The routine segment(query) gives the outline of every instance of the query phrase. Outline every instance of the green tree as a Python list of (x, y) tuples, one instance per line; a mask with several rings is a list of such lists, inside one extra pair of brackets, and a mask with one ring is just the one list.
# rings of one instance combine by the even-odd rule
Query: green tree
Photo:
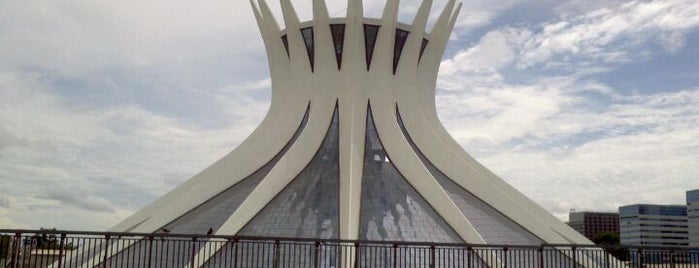
[[(58, 238), (57, 234), (52, 233), (50, 234), (46, 232), (40, 232), (35, 234), (32, 238), (33, 239), (37, 249), (60, 249), (61, 247), (60, 243), (61, 243), (60, 239)], [(74, 248), (71, 242), (63, 245), (63, 249), (69, 249), (69, 250)], [(51, 229), (47, 229), (41, 228), (40, 231), (56, 231), (56, 228)]]
[(595, 235), (591, 240), (596, 244), (603, 247), (610, 254), (620, 260), (624, 261), (628, 260), (629, 253), (627, 249), (621, 247), (620, 243), (620, 239), (618, 234), (614, 232), (600, 232)]
[(620, 244), (620, 239), (618, 234), (614, 232), (601, 232), (599, 233), (598, 233), (591, 239), (595, 244), (600, 245), (604, 245), (615, 246)]

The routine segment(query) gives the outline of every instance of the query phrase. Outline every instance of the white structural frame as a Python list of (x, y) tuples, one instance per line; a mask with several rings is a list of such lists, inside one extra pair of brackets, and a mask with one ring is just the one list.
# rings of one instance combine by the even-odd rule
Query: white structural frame
[[(361, 0), (349, 0), (346, 18), (330, 18), (324, 0), (313, 0), (313, 20), (301, 23), (289, 0), (281, 0), (285, 30), (280, 28), (265, 0), (251, 3), (267, 52), (272, 84), (272, 102), (269, 111), (258, 128), (233, 151), (203, 171), (154, 202), (113, 227), (109, 231), (132, 232), (154, 232), (249, 176), (273, 159), (294, 135), (300, 122), (307, 116), (306, 124), (297, 138), (266, 176), (220, 228), (214, 232), (218, 235), (235, 235), (305, 168), (321, 145), (336, 108), (339, 116), (339, 239), (359, 239), (359, 227), (367, 109), (370, 103), (377, 132), (387, 153), (395, 166), (410, 184), (466, 243), (485, 244), (484, 240), (421, 161), (397, 123), (399, 115), (416, 148), (437, 168), (457, 184), (544, 242), (552, 244), (592, 244), (589, 240), (562, 222), (473, 159), (449, 134), (438, 119), (435, 103), (435, 86), (441, 59), (461, 6), (450, 0), (441, 12), (429, 34), (425, 30), (433, 0), (423, 1), (411, 25), (397, 23), (399, 0), (387, 0), (381, 19), (364, 18)], [(366, 63), (364, 24), (380, 25), (369, 68)], [(343, 23), (345, 27), (341, 66), (337, 63), (330, 26), (334, 23)], [(394, 72), (394, 45), (396, 28), (410, 32), (404, 45), (397, 67)], [(313, 26), (314, 55), (312, 65), (300, 29)], [(206, 247), (209, 253), (201, 252), (193, 259), (206, 261), (215, 250)], [(286, 34), (286, 45), (280, 38)], [(425, 47), (422, 39), (429, 41)]]

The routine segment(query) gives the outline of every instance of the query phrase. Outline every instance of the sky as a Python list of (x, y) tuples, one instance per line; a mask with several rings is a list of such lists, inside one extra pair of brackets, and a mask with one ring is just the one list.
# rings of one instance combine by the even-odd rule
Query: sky
[[(271, 93), (266, 55), (248, 0), (123, 0), (67, 0), (45, 1), (5, 0), (0, 1), (0, 228), (55, 228), (67, 230), (106, 230), (219, 159), (238, 145), (261, 121), (269, 107)], [(540, 0), (534, 1), (512, 0), (466, 0), (440, 67), (436, 100), (439, 118), (455, 139), (475, 158), (563, 221), (571, 209), (613, 211), (622, 205), (639, 203), (684, 204), (685, 191), (699, 187), (699, 0)], [(419, 0), (403, 0), (398, 20), (409, 23), (418, 7)], [(379, 17), (385, 1), (364, 0), (365, 16)], [(311, 18), (310, 0), (291, 0), (303, 21)], [(331, 16), (344, 16), (346, 1), (327, 0)], [(446, 1), (434, 0), (432, 22)], [(269, 1), (279, 17), (279, 1)]]

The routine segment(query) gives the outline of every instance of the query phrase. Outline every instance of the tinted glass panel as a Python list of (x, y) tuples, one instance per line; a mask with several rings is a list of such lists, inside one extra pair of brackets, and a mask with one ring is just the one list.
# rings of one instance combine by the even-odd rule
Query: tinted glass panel
[(699, 190), (691, 190), (693, 191), (688, 191), (686, 192), (686, 196), (687, 202), (690, 202), (699, 201)]
[(409, 183), (405, 179), (394, 166), (382, 145), (377, 134), (370, 109), (367, 116), (361, 202), (359, 239), (377, 241), (419, 241), (442, 242), (463, 242), (453, 230)]
[(336, 109), (330, 126), (323, 142), (313, 158), (299, 175), (256, 215), (239, 233), (239, 235), (282, 237), (296, 237), (330, 239), (338, 237), (339, 201), (339, 178), (338, 113)]
[(215, 232), (220, 227), (237, 208), (248, 195), (276, 164), (294, 142), (304, 128), (307, 121), (308, 113), (307, 109), (302, 121), (291, 139), (276, 156), (261, 168), (243, 180), (227, 189), (218, 195), (212, 198), (196, 208), (163, 227), (173, 233), (197, 234), (198, 233), (205, 234), (211, 227)]
[(289, 56), (289, 54), (288, 39), (287, 35), (283, 35), (281, 38), (282, 41), (287, 53), (287, 56)]
[(364, 24), (365, 43), (367, 70), (369, 70), (373, 53), (373, 51), (377, 36), (379, 28), (379, 26), (377, 25), (370, 25)]
[(340, 264), (340, 250), (331, 246), (324, 245), (317, 250), (313, 242), (299, 242), (287, 243), (283, 242), (277, 245), (272, 240), (268, 240), (266, 244), (259, 243), (259, 241), (251, 241), (241, 240), (234, 244), (228, 243), (206, 262), (201, 268), (300, 268), (309, 268), (320, 267), (324, 268), (345, 267)]
[(313, 29), (312, 27), (309, 27), (301, 29), (301, 31), (303, 38), (307, 51), (312, 71), (314, 67), (314, 54), (313, 33)]
[(429, 171), (447, 193), (452, 200), (466, 217), (483, 239), (490, 244), (513, 245), (540, 245), (542, 241), (520, 226), (454, 182), (434, 166), (420, 151), (416, 146), (404, 126), (398, 110), (398, 123), (404, 135), (415, 152)]
[(419, 56), (419, 60), (420, 60), (429, 41), (428, 40), (423, 38), (421, 45)]
[[(157, 233), (165, 232), (187, 234), (206, 234), (210, 232), (215, 233), (240, 205), (243, 201), (269, 172), (295, 141), (305, 126), (307, 121), (309, 109), (307, 109), (299, 127), (290, 140), (275, 157), (262, 167), (246, 178), (217, 195), (160, 229)], [(157, 252), (178, 252), (178, 254), (165, 254), (159, 258), (155, 258), (150, 262), (156, 267), (180, 267), (188, 262), (192, 250), (183, 251), (175, 247), (182, 247), (182, 243), (158, 243), (151, 250)], [(137, 242), (111, 257), (107, 262), (109, 267), (121, 267), (127, 265), (130, 258), (124, 256), (136, 256), (148, 248), (148, 242), (143, 240)], [(202, 244), (192, 244), (198, 249)]]
[(408, 36), (409, 32), (403, 30), (397, 29), (396, 30), (394, 46), (393, 65), (393, 73), (395, 74), (405, 42)]
[(338, 69), (341, 69), (342, 56), (345, 26), (344, 24), (331, 24), (330, 27), (332, 35), (337, 64), (338, 65)]

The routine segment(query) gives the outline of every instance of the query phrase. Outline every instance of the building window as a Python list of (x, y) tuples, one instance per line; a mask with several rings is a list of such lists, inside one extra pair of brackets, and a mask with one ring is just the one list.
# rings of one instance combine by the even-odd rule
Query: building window
[(393, 74), (395, 74), (400, 58), (403, 48), (409, 34), (409, 32), (404, 30), (396, 29), (395, 40), (394, 45), (393, 66)]
[(289, 57), (289, 53), (288, 38), (286, 34), (282, 36), (281, 39), (286, 50), (287, 54), (288, 58)]
[(379, 27), (381, 26), (377, 25), (374, 25), (364, 24), (365, 46), (366, 56), (367, 70), (369, 70), (373, 53), (373, 51), (378, 33)]
[(345, 24), (331, 24), (330, 26), (334, 47), (338, 69), (341, 69), (342, 55), (344, 38), (345, 30)]
[(429, 41), (428, 40), (423, 38), (421, 45), (419, 56), (418, 62), (420, 60), (427, 45)]
[(312, 72), (314, 68), (314, 54), (313, 33), (313, 29), (312, 27), (309, 27), (301, 29), (301, 33), (306, 47), (311, 67)]

